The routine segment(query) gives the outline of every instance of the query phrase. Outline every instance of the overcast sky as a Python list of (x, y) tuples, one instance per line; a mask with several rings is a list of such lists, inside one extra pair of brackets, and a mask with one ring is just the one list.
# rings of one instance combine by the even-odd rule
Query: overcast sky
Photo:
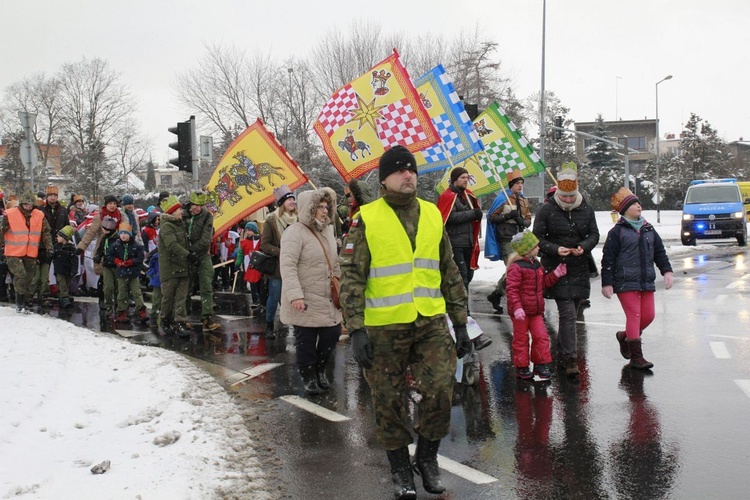
[[(189, 116), (180, 109), (172, 86), (177, 72), (194, 66), (204, 52), (204, 45), (220, 42), (253, 51), (266, 49), (282, 60), (294, 55), (302, 57), (329, 30), (348, 30), (353, 19), (380, 22), (384, 32), (398, 32), (444, 34), (449, 40), (461, 31), (478, 27), (500, 44), (499, 55), (520, 99), (540, 90), (543, 0), (475, 0), (464, 2), (441, 0), (318, 1), (259, 0), (130, 0), (122, 3), (97, 0), (21, 0), (3, 2), (0, 39), (3, 50), (0, 88), (38, 72), (54, 73), (62, 63), (79, 61), (82, 57), (107, 59), (140, 103), (138, 116), (154, 142), (154, 160), (163, 163), (169, 155), (167, 144), (173, 137), (165, 129)], [(727, 142), (750, 136), (750, 109), (746, 97), (748, 78), (748, 22), (750, 18), (750, 3), (746, 0), (629, 0), (623, 3), (598, 0), (551, 0), (547, 1), (546, 89), (555, 92), (571, 110), (570, 117), (577, 121), (593, 121), (600, 112), (606, 120), (623, 119), (655, 118), (655, 83), (670, 73), (674, 78), (659, 85), (659, 114), (662, 132), (679, 132), (693, 111), (712, 124)]]

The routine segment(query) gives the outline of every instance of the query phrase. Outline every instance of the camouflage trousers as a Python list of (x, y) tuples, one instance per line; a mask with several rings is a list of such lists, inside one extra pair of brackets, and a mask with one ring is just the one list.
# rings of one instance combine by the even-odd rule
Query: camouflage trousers
[(49, 263), (39, 263), (37, 267), (31, 282), (31, 288), (29, 294), (30, 296), (37, 295), (40, 299), (45, 298), (50, 296), (50, 285), (49, 281), (50, 265)]
[(374, 362), (372, 368), (365, 370), (365, 377), (371, 389), (376, 425), (376, 436), (381, 446), (388, 450), (394, 450), (412, 443), (409, 423), (407, 376), (409, 368), (414, 381), (413, 385), (421, 398), (417, 405), (417, 421), (413, 429), (420, 435), (432, 441), (441, 439), (449, 432), (453, 388), (456, 365), (455, 345), (450, 335), (445, 318), (441, 316), (432, 319), (425, 325), (404, 330), (394, 330), (387, 327), (368, 327), (368, 337), (372, 345)]
[(29, 298), (32, 291), (32, 281), (35, 275), (38, 271), (38, 262), (36, 258), (26, 257), (6, 257), (7, 265), (9, 270), (13, 276), (14, 287), (17, 294), (25, 296)]
[[(214, 271), (211, 257), (205, 254), (195, 266), (191, 266), (188, 299), (195, 288), (197, 283), (201, 299), (201, 317), (206, 318), (213, 315), (214, 305), (213, 279)], [(189, 311), (189, 302), (186, 302)]]
[(187, 322), (187, 318), (186, 302), (188, 295), (189, 281), (188, 277), (181, 277), (161, 281), (161, 287), (162, 299), (160, 317), (162, 325), (166, 325), (165, 321), (170, 322), (174, 321), (179, 322)]

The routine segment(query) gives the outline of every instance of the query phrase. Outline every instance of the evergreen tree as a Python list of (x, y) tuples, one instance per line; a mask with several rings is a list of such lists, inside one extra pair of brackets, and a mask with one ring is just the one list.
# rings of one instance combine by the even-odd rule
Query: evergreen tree
[[(590, 204), (597, 210), (610, 210), (609, 200), (612, 193), (616, 192), (623, 183), (623, 163), (619, 156), (617, 147), (606, 142), (594, 140), (592, 144), (586, 148), (586, 155), (589, 161), (586, 165), (579, 168), (579, 177), (581, 188), (584, 192)], [(603, 116), (599, 113), (592, 135), (613, 141), (615, 139), (608, 135), (608, 130), (604, 124)]]
[(153, 161), (149, 161), (147, 165), (146, 180), (145, 178), (144, 189), (148, 192), (155, 191), (156, 187), (156, 183), (155, 168), (152, 162)]

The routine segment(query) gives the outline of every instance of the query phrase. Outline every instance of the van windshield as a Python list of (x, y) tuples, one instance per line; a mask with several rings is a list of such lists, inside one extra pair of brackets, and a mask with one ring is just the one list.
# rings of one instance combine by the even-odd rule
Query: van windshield
[(734, 183), (721, 186), (695, 186), (688, 189), (684, 204), (709, 203), (741, 202), (740, 192), (738, 188)]

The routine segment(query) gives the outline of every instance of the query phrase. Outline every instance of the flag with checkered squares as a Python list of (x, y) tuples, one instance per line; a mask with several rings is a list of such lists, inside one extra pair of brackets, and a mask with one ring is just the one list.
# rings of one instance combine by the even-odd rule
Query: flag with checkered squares
[[(504, 111), (497, 103), (493, 103), (474, 120), (474, 126), (484, 146), (484, 150), (460, 165), (468, 170), (470, 179), (469, 184), (472, 191), (477, 197), (498, 192), (507, 186), (507, 177), (510, 172), (517, 170), (525, 177), (544, 171), (545, 165), (528, 142), (509, 119)], [(436, 191), (441, 194), (448, 187), (448, 175), (446, 174), (437, 186)]]
[(438, 65), (414, 81), (417, 91), (432, 121), (440, 136), (441, 141), (436, 145), (425, 149), (415, 154), (419, 172), (423, 173), (445, 169), (455, 166), (482, 150), (482, 144), (468, 115), (465, 111), (463, 103), (457, 94), (450, 78), (442, 65)]
[(394, 50), (393, 54), (336, 91), (322, 108), (313, 127), (320, 139), (327, 156), (346, 182), (378, 167), (380, 155), (398, 143), (406, 147), (414, 154), (437, 143), (440, 137), (399, 58), (398, 53)]

